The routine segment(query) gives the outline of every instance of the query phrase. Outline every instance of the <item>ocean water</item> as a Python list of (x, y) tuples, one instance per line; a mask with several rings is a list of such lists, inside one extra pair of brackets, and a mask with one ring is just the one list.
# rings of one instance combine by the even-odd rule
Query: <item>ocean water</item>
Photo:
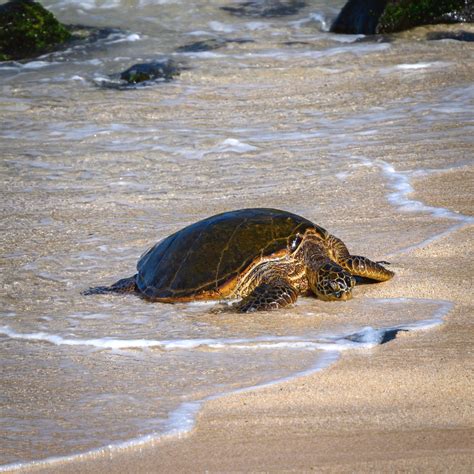
[[(190, 223), (213, 214), (241, 207), (277, 207), (301, 214), (341, 237), (354, 252), (376, 259), (390, 259), (396, 273), (399, 256), (473, 222), (471, 218), (447, 209), (433, 207), (413, 197), (413, 181), (427, 175), (467, 166), (472, 158), (473, 126), (472, 45), (453, 40), (431, 41), (405, 34), (384, 42), (327, 32), (344, 1), (312, 1), (293, 15), (280, 17), (236, 16), (220, 8), (238, 2), (151, 0), (43, 1), (63, 22), (108, 28), (97, 40), (29, 61), (0, 63), (0, 126), (2, 196), (0, 343), (1, 384), (0, 469), (11, 470), (32, 462), (116, 449), (187, 432), (203, 402), (226, 393), (258, 387), (331, 366), (345, 350), (371, 351), (394, 338), (398, 331), (427, 330), (442, 323), (453, 302), (409, 297), (391, 292), (389, 283), (356, 287), (353, 300), (337, 304), (302, 297), (292, 309), (248, 315), (234, 314), (213, 303), (153, 304), (132, 296), (81, 296), (81, 290), (133, 274), (138, 257), (154, 243)], [(102, 88), (103, 81), (136, 63), (170, 57), (184, 67), (178, 79), (125, 90)], [(206, 39), (226, 40), (224, 47), (207, 52), (178, 53), (178, 47)]]

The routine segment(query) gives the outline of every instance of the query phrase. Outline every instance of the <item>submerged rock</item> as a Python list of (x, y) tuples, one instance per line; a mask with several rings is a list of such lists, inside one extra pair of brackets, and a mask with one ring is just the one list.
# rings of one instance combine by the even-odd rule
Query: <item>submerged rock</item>
[(156, 82), (167, 82), (179, 75), (183, 67), (170, 59), (166, 59), (161, 61), (153, 61), (149, 63), (144, 63), (136, 64), (121, 73), (112, 75), (106, 78), (102, 77), (95, 78), (94, 82), (99, 85), (106, 88), (119, 90), (136, 88), (151, 85)]
[(428, 40), (441, 40), (448, 39), (466, 42), (474, 42), (474, 33), (465, 31), (447, 31), (445, 32), (433, 32), (428, 34), (427, 37)]
[(292, 15), (296, 14), (301, 9), (307, 5), (306, 1), (300, 0), (253, 0), (240, 3), (238, 6), (225, 6), (220, 8), (236, 16), (249, 17), (278, 17)]
[(349, 34), (374, 34), (398, 32), (418, 26), (429, 24), (461, 22), (469, 22), (474, 20), (474, 8), (472, 0), (349, 0), (343, 8), (331, 28), (331, 32)]
[(387, 0), (349, 0), (345, 5), (331, 27), (331, 32), (346, 34), (375, 34), (378, 22), (387, 4)]
[(160, 79), (165, 80), (170, 80), (174, 77), (180, 74), (180, 68), (174, 61), (170, 60), (164, 60), (166, 61), (136, 64), (120, 74), (120, 79), (130, 84), (135, 84), (150, 81), (155, 81)]
[(0, 6), (0, 61), (15, 60), (33, 57), (51, 51), (60, 45), (71, 39), (71, 32), (55, 18), (53, 14), (48, 11), (40, 4), (32, 0), (12, 0)]

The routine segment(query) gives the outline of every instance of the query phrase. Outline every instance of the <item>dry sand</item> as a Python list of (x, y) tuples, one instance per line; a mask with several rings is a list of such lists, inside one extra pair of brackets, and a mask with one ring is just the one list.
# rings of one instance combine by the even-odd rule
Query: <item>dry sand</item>
[[(164, 440), (151, 446), (117, 452), (111, 455), (54, 465), (54, 472), (80, 473), (97, 472), (170, 472), (302, 471), (335, 472), (363, 471), (440, 472), (474, 472), (474, 419), (473, 400), (474, 388), (472, 351), (473, 311), (472, 288), (474, 227), (470, 226), (454, 232), (423, 247), (397, 257), (397, 264), (402, 270), (392, 282), (371, 288), (371, 296), (435, 298), (456, 302), (443, 325), (427, 331), (400, 334), (394, 341), (366, 352), (345, 353), (337, 363), (327, 370), (271, 387), (224, 397), (207, 403), (199, 416), (195, 429), (184, 438)], [(469, 215), (474, 208), (472, 184), (472, 168), (467, 168), (425, 178), (415, 184), (417, 198), (431, 205), (441, 205)]]

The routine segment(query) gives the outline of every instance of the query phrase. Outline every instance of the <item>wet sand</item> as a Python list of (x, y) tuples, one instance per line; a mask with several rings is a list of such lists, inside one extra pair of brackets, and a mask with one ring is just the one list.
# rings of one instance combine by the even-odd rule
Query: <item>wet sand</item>
[[(111, 472), (172, 472), (291, 471), (346, 472), (360, 471), (449, 472), (471, 472), (474, 466), (473, 361), (471, 352), (473, 328), (472, 316), (474, 307), (472, 300), (473, 248), (474, 227), (468, 226), (430, 244), (397, 257), (398, 276), (387, 285), (370, 286), (370, 297), (402, 297), (435, 298), (456, 302), (443, 326), (423, 332), (399, 333), (394, 341), (367, 351), (346, 352), (339, 361), (327, 370), (270, 387), (224, 397), (208, 402), (200, 413), (195, 429), (180, 439), (163, 440), (153, 445), (54, 465), (54, 472), (76, 473)], [(427, 177), (415, 183), (416, 197), (429, 205), (440, 204), (465, 214), (474, 209), (473, 192), (466, 192), (466, 177), (472, 175), (473, 167)], [(39, 466), (30, 470), (42, 470)]]

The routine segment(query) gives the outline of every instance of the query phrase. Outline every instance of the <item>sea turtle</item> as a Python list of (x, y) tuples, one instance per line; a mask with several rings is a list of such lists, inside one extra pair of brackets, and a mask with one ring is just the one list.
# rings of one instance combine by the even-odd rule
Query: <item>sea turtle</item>
[(91, 288), (84, 294), (121, 293), (134, 292), (149, 300), (168, 303), (197, 300), (212, 300), (228, 298), (241, 298), (235, 305), (236, 311), (245, 312), (283, 307), (295, 302), (299, 294), (312, 294), (323, 300), (346, 300), (351, 298), (356, 276), (378, 281), (387, 281), (395, 274), (382, 266), (385, 262), (374, 262), (365, 257), (351, 255), (342, 241), (305, 218), (282, 210), (259, 208), (230, 211), (216, 215), (192, 224), (169, 236), (144, 253), (137, 265), (138, 273), (131, 277), (120, 280), (111, 286)]

